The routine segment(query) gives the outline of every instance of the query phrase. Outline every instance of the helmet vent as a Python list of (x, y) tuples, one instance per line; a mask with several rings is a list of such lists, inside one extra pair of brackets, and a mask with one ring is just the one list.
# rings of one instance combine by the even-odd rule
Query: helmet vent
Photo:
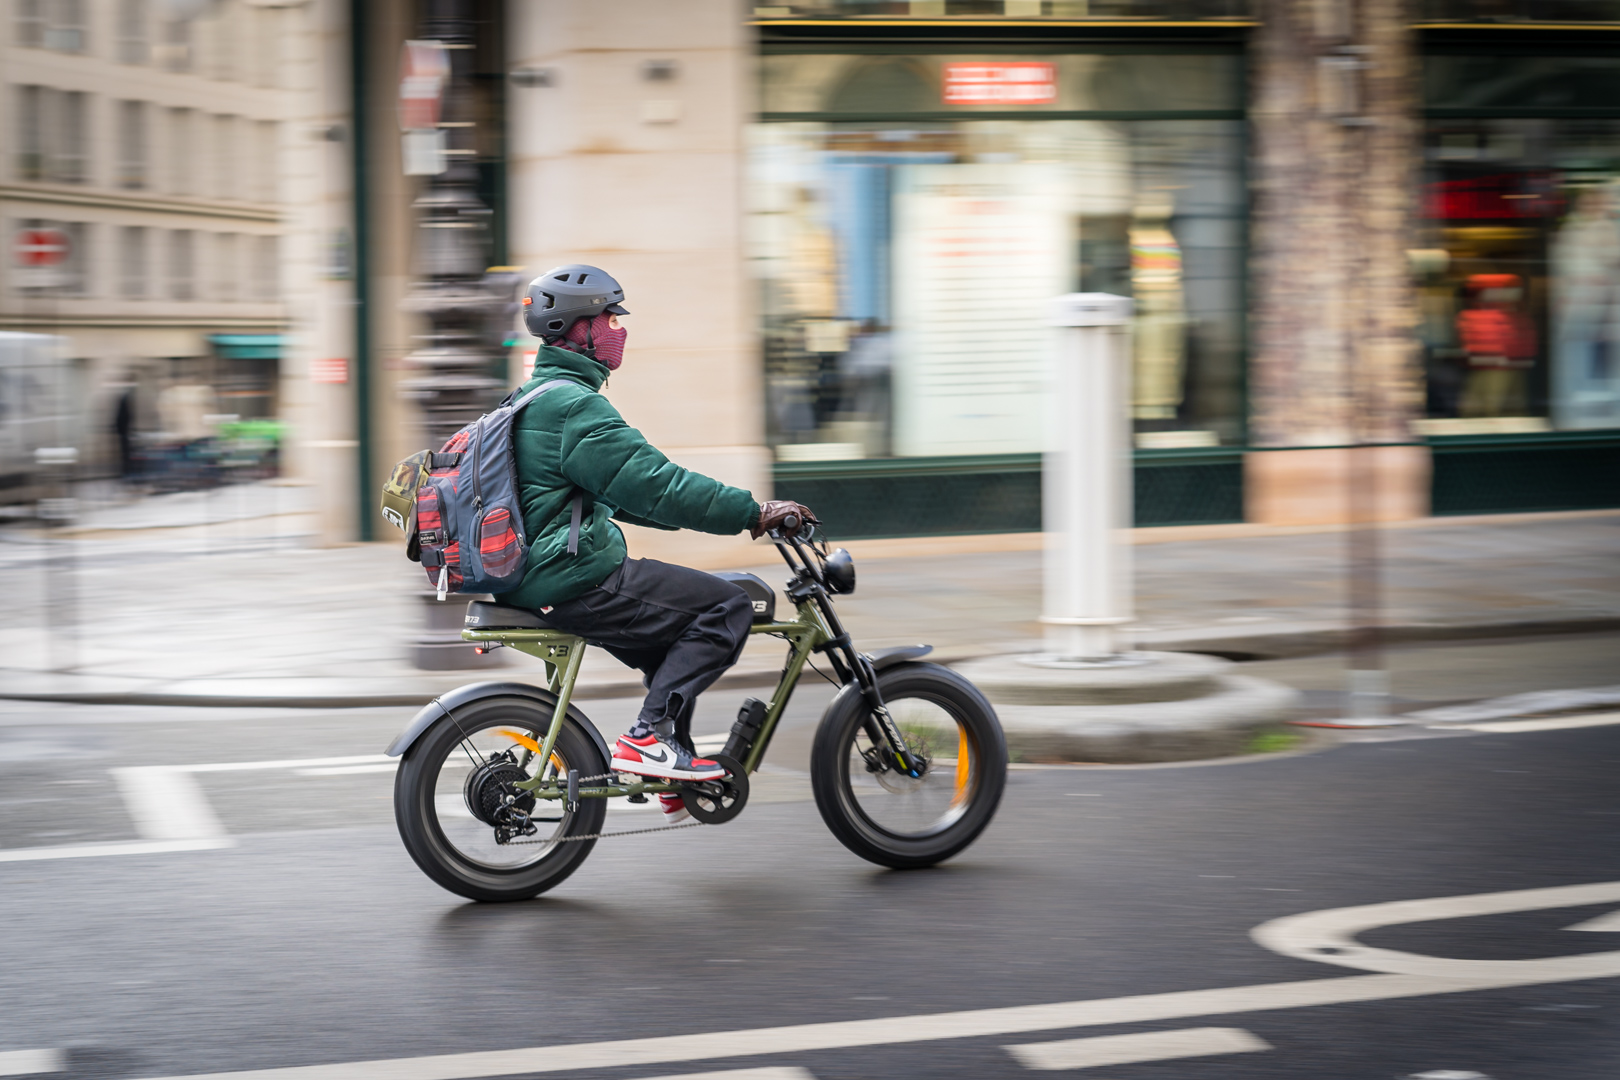
[(544, 309), (548, 310), (556, 306), (556, 299), (553, 294), (542, 292), (541, 295), (546, 301)]
[(564, 273), (555, 276), (553, 280), (558, 280), (567, 283), (569, 280), (569, 273)]
[(556, 331), (560, 331), (564, 329), (564, 320), (560, 319), (553, 319), (548, 322), (547, 325), (548, 330)]
[(581, 273), (577, 275), (575, 284), (585, 284), (589, 276), (589, 273)]

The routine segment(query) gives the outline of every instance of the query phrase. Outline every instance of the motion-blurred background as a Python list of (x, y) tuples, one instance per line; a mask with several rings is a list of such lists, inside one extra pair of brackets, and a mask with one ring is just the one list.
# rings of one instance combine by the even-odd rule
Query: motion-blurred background
[[(517, 286), (551, 265), (579, 261), (607, 267), (628, 289), (630, 357), (606, 390), (630, 421), (683, 465), (816, 507), (836, 540), (1038, 532), (1048, 298), (1077, 290), (1134, 298), (1131, 407), (1136, 525), (1302, 524), (1620, 507), (1620, 5), (1606, 0), (933, 0), (759, 5), (717, 0), (505, 3), (493, 0), (8, 0), (4, 15), (0, 297), (0, 491), (6, 514), (84, 538), (151, 536), (150, 529), (218, 525), (213, 537), (312, 547), (393, 537), (376, 512), (376, 489), (392, 462), (454, 430), (516, 382), (532, 349), (512, 316)], [(713, 566), (762, 558), (735, 540), (632, 531), (635, 551)], [(1344, 447), (1371, 444), (1360, 504)]]

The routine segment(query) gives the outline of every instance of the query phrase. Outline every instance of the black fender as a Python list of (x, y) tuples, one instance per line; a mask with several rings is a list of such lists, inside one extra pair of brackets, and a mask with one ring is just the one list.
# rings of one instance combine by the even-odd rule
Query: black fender
[[(511, 696), (527, 698), (544, 708), (548, 713), (554, 711), (558, 697), (548, 689), (527, 683), (490, 681), (463, 685), (433, 699), (417, 713), (386, 750), (388, 757), (402, 756), (431, 725), (457, 708), (485, 698)], [(604, 762), (611, 761), (612, 755), (604, 738), (591, 721), (570, 702), (567, 716), (579, 724), (597, 746)]]
[(883, 649), (867, 654), (875, 670), (879, 671), (897, 664), (917, 660), (933, 652), (933, 646), (924, 644), (900, 646)]

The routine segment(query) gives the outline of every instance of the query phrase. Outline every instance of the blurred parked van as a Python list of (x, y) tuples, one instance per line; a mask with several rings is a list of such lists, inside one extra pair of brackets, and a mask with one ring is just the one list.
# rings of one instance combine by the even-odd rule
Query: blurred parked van
[(0, 331), (0, 503), (11, 504), (39, 497), (39, 478), (33, 457), (40, 447), (78, 446), (82, 431), (82, 411), (73, 399), (72, 368), (65, 337)]

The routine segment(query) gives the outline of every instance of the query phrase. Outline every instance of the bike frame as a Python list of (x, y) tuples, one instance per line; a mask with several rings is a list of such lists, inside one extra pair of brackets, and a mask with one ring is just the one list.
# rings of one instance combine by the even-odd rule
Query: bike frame
[[(790, 622), (757, 623), (750, 627), (750, 634), (779, 635), (787, 640), (791, 649), (759, 730), (742, 764), (746, 773), (756, 772), (812, 651), (826, 652), (842, 685), (855, 681), (872, 707), (867, 732), (874, 745), (887, 744), (896, 765), (915, 776), (917, 768), (877, 691), (876, 674), (869, 659), (856, 652), (832, 606), (826, 584), (802, 538), (774, 536), (777, 548), (794, 573), (786, 594), (796, 604), (797, 618)], [(657, 781), (573, 787), (556, 774), (553, 750), (564, 723), (587, 642), (581, 637), (551, 630), (503, 629), (463, 629), (462, 639), (489, 646), (507, 646), (545, 662), (549, 686), (556, 699), (550, 724), (539, 744), (540, 761), (549, 763), (532, 779), (510, 785), (545, 800), (627, 797), (676, 792), (680, 783)], [(526, 766), (536, 751), (526, 749), (521, 763)]]
[[(465, 641), (504, 645), (542, 660), (546, 665), (549, 687), (557, 699), (549, 727), (540, 741), (540, 758), (548, 762), (565, 719), (586, 645), (585, 639), (552, 630), (466, 630), (461, 633)], [(756, 772), (810, 654), (833, 637), (812, 599), (799, 602), (795, 621), (753, 624), (749, 634), (776, 634), (788, 639), (791, 651), (767, 707), (765, 718), (743, 764), (746, 772)], [(579, 787), (575, 793), (577, 798), (605, 798), (674, 792), (681, 786), (671, 782), (651, 781)], [(533, 780), (513, 784), (541, 799), (566, 799), (569, 793), (549, 767)]]

